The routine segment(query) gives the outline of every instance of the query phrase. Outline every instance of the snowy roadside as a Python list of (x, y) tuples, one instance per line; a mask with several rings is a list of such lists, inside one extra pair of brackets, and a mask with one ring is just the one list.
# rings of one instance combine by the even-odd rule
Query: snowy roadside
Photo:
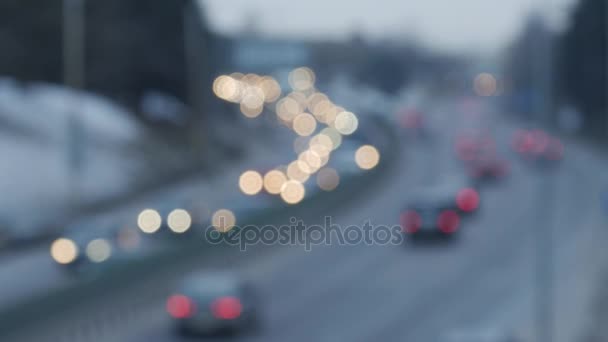
[[(67, 91), (58, 86), (39, 84), (23, 87), (9, 80), (0, 78), (0, 190), (3, 195), (0, 199), (0, 233), (5, 240), (13, 240), (10, 245), (20, 245), (14, 242), (30, 242), (46, 237), (60, 229), (62, 225), (85, 210), (90, 213), (100, 206), (116, 205), (134, 195), (162, 185), (200, 169), (205, 164), (205, 160), (193, 160), (184, 146), (174, 146), (154, 137), (125, 109), (104, 98), (90, 94)], [(76, 141), (82, 142), (76, 146), (68, 146), (70, 108), (79, 108), (80, 129), (85, 134)], [(71, 149), (77, 149), (81, 160), (78, 172), (74, 172), (70, 165)], [(222, 154), (221, 148), (208, 155), (215, 165)]]

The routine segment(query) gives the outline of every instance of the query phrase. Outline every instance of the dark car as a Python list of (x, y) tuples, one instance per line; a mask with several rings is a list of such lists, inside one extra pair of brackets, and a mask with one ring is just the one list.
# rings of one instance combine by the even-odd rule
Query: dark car
[(461, 227), (464, 218), (474, 213), (478, 210), (480, 202), (478, 191), (463, 180), (450, 180), (439, 184), (426, 187), (414, 193), (406, 203), (400, 215), (400, 222), (404, 233), (413, 237), (424, 236), (434, 236), (449, 237), (454, 235)]
[(224, 272), (204, 272), (187, 276), (177, 288), (175, 292), (168, 297), (166, 310), (175, 322), (177, 332), (184, 335), (201, 335), (231, 333), (254, 331), (259, 327), (258, 320), (258, 301), (256, 292), (250, 283), (234, 273)]

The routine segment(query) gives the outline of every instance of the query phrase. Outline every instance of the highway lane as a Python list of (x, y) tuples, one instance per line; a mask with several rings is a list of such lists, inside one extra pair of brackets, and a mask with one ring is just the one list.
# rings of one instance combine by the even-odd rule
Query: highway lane
[[(129, 222), (135, 226), (137, 214), (144, 208), (158, 208), (185, 203), (190, 199), (194, 199), (205, 206), (209, 211), (218, 209), (231, 203), (231, 199), (239, 195), (237, 184), (239, 176), (244, 169), (258, 166), (273, 167), (285, 161), (287, 155), (291, 156), (292, 151), (288, 143), (278, 143), (277, 154), (269, 154), (264, 151), (268, 146), (260, 144), (250, 144), (249, 159), (238, 161), (236, 165), (229, 165), (220, 177), (210, 179), (206, 177), (198, 177), (187, 180), (168, 189), (163, 189), (137, 199), (132, 203), (98, 215), (101, 218), (114, 218), (122, 224)], [(38, 247), (3, 254), (0, 259), (0, 308), (5, 308), (27, 298), (63, 288), (79, 280), (67, 272), (50, 259), (49, 246), (36, 246)], [(134, 257), (142, 257), (158, 248), (163, 242), (158, 239), (144, 237), (144, 241)], [(79, 223), (87, 224), (86, 229), (93, 228), (100, 230), (110, 229), (114, 227), (88, 227), (91, 217), (87, 217), (72, 224), (77, 228)], [(291, 142), (292, 136), (282, 131), (277, 134), (277, 141), (287, 141)], [(225, 191), (230, 188), (234, 191)]]
[[(264, 327), (258, 335), (234, 338), (248, 341), (311, 340), (330, 341), (343, 340), (366, 341), (372, 339), (419, 341), (440, 341), (439, 336), (504, 327), (508, 329), (530, 318), (533, 275), (533, 255), (532, 233), (537, 222), (534, 217), (539, 196), (536, 186), (539, 174), (532, 168), (510, 156), (512, 161), (512, 175), (505, 183), (486, 186), (482, 192), (482, 210), (477, 217), (466, 222), (459, 239), (452, 244), (441, 244), (392, 246), (366, 245), (344, 246), (313, 246), (312, 252), (305, 252), (302, 246), (284, 247), (261, 255), (242, 253), (229, 260), (201, 260), (201, 267), (220, 267), (235, 268), (247, 274), (255, 281), (267, 300), (264, 310)], [(463, 172), (460, 163), (453, 157), (452, 142), (458, 131), (477, 124), (465, 120), (452, 110), (453, 102), (437, 103), (431, 109), (436, 139), (431, 143), (404, 141), (403, 153), (396, 166), (376, 187), (358, 201), (333, 215), (334, 222), (344, 227), (369, 220), (374, 224), (394, 225), (398, 223), (398, 216), (404, 197), (415, 185), (446, 173)], [(578, 243), (576, 229), (591, 206), (584, 198), (594, 185), (584, 172), (594, 167), (581, 167), (567, 159), (562, 168), (557, 169), (556, 225), (560, 259), (569, 260), (573, 244)], [(164, 310), (164, 298), (146, 303), (122, 322), (100, 322), (101, 328), (95, 332), (96, 339), (86, 339), (75, 333), (70, 341), (178, 341)], [(505, 150), (514, 126), (497, 118), (493, 128)], [(559, 277), (568, 277), (568, 272), (560, 272)]]
[[(535, 211), (539, 196), (536, 189), (538, 173), (514, 159), (511, 178), (504, 183), (488, 187), (482, 193), (482, 213), (465, 226), (459, 240), (452, 245), (404, 246), (320, 246), (304, 253), (300, 247), (287, 248), (260, 260), (244, 260), (233, 265), (254, 278), (266, 297), (265, 325), (261, 335), (235, 338), (239, 340), (341, 341), (368, 341), (372, 339), (419, 341), (438, 341), (445, 336), (490, 330), (511, 329), (521, 317), (529, 317), (531, 292), (534, 272), (532, 234), (536, 224)], [(398, 214), (404, 194), (413, 185), (432, 176), (438, 170), (454, 172), (461, 168), (451, 155), (451, 141), (455, 134), (467, 124), (458, 124), (459, 116), (438, 118), (441, 142), (432, 146), (408, 146), (397, 168), (379, 187), (347, 211), (336, 216), (334, 221), (341, 225), (360, 224), (368, 219), (377, 224), (398, 224)], [(581, 179), (580, 170), (567, 163), (557, 171), (556, 236), (560, 250), (577, 238), (573, 228), (586, 213), (587, 202), (581, 200), (593, 185)], [(125, 332), (113, 333), (111, 339), (130, 341), (178, 341), (163, 310), (164, 302), (158, 301)], [(497, 119), (496, 132), (502, 142), (508, 141), (514, 127)], [(446, 108), (436, 108), (438, 115)]]

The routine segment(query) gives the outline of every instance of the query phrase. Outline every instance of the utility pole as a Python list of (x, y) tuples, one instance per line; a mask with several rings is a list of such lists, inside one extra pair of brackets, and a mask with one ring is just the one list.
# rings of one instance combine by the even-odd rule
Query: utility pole
[[(77, 91), (84, 89), (85, 48), (84, 41), (85, 37), (84, 0), (63, 0), (63, 69), (65, 86)], [(80, 187), (85, 146), (84, 141), (84, 135), (81, 118), (82, 105), (79, 99), (79, 94), (69, 96), (68, 112), (66, 123), (66, 148), (70, 203), (73, 209), (77, 206), (80, 200)]]
[[(536, 304), (535, 316), (536, 328), (536, 341), (543, 342), (554, 342), (555, 299), (554, 292), (554, 270), (555, 266), (554, 249), (554, 203), (555, 190), (554, 171), (543, 167), (539, 172), (538, 191), (538, 208), (534, 218), (536, 262), (535, 266), (536, 286), (535, 292)], [(540, 15), (534, 20), (539, 20), (533, 39), (536, 47), (532, 53), (534, 80), (536, 91), (535, 112), (539, 127), (548, 127), (551, 123), (553, 108), (552, 104), (553, 94), (553, 51), (552, 36), (546, 22), (546, 18)], [(551, 0), (541, 0), (540, 7), (544, 10), (540, 12), (548, 15), (551, 9)]]

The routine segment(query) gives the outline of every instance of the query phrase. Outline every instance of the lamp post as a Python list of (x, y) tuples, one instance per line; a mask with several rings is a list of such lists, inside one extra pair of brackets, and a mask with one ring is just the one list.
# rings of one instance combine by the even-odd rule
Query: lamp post
[[(63, 76), (65, 86), (77, 91), (84, 88), (84, 67), (85, 61), (84, 40), (85, 36), (84, 9), (84, 0), (63, 0)], [(69, 101), (67, 108), (68, 112), (66, 123), (66, 155), (69, 190), (69, 200), (72, 208), (76, 207), (80, 199), (80, 189), (84, 152), (84, 136), (81, 118), (79, 116), (82, 109), (78, 93), (68, 97)]]

